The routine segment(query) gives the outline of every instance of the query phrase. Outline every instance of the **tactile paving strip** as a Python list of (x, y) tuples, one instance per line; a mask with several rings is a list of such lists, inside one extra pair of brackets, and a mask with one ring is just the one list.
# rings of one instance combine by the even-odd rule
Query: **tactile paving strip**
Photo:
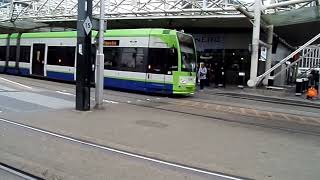
[(213, 111), (227, 113), (238, 114), (244, 116), (248, 116), (262, 118), (268, 120), (282, 120), (299, 123), (315, 125), (320, 126), (320, 118), (304, 116), (275, 112), (258, 110), (257, 109), (240, 107), (230, 106), (211, 103), (201, 102), (197, 102), (185, 100), (180, 100), (182, 101), (175, 101), (174, 104), (181, 107), (182, 106), (197, 108), (201, 109), (205, 109), (209, 111)]

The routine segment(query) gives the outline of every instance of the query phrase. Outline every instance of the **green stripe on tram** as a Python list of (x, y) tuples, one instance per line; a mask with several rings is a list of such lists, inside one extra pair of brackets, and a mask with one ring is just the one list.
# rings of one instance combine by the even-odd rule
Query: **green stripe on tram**
[[(175, 30), (163, 29), (152, 29), (148, 28), (150, 29), (125, 29), (107, 30), (105, 34), (105, 37), (144, 37), (160, 35), (176, 35), (176, 31)], [(23, 33), (21, 37), (22, 38), (76, 38), (77, 36), (77, 31), (66, 31), (62, 32), (39, 32)], [(18, 37), (18, 33), (12, 33), (10, 37), (11, 39), (15, 39)], [(6, 39), (8, 38), (8, 34), (0, 34), (0, 39)], [(99, 33), (96, 31), (92, 31), (92, 35), (95, 36)]]

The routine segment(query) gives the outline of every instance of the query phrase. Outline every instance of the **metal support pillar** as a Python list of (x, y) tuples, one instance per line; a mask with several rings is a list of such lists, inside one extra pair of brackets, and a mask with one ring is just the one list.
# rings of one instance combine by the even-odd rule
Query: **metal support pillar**
[(92, 26), (91, 22), (92, 16), (92, 0), (78, 0), (78, 9), (77, 32), (77, 58), (76, 81), (76, 110), (85, 111), (90, 110), (90, 85), (92, 70), (92, 52), (91, 47), (92, 49), (91, 40), (92, 42), (91, 34), (91, 30)]
[[(318, 84), (317, 82), (318, 86), (318, 90), (317, 88), (318, 92), (317, 90), (318, 94), (318, 97), (320, 97), (319, 93), (320, 95), (320, 70), (319, 68), (318, 75), (319, 79), (318, 80)], [(320, 64), (319, 67), (320, 69)]]
[(257, 78), (258, 62), (259, 51), (260, 33), (260, 29), (261, 11), (261, 0), (255, 0), (254, 11), (254, 20), (252, 38), (252, 50), (251, 59), (250, 76), (250, 80), (248, 81), (248, 85), (252, 87), (251, 83), (250, 85), (251, 80), (253, 81)]
[(95, 92), (96, 108), (102, 108), (103, 104), (103, 97), (104, 77), (104, 55), (103, 51), (104, 37), (105, 28), (104, 13), (105, 5), (104, 0), (100, 0), (100, 12), (99, 31), (99, 45), (96, 64), (96, 83)]
[(19, 75), (20, 73), (19, 66), (19, 62), (21, 57), (20, 56), (21, 38), (22, 33), (19, 33), (17, 37), (16, 53), (16, 57), (15, 61), (16, 60), (15, 64), (15, 68)]
[[(267, 56), (265, 68), (265, 71), (269, 70), (271, 68), (272, 58), (272, 51), (273, 35), (273, 25), (269, 25), (271, 26), (268, 26), (268, 30), (267, 34), (268, 38), (267, 39), (267, 43), (269, 46), (267, 48)], [(270, 74), (268, 74), (265, 79), (264, 78), (263, 84), (266, 85), (268, 84), (268, 80), (270, 76)]]
[(6, 42), (6, 50), (5, 63), (4, 72), (6, 72), (8, 67), (9, 67), (10, 52), (10, 40), (11, 34), (8, 34)]

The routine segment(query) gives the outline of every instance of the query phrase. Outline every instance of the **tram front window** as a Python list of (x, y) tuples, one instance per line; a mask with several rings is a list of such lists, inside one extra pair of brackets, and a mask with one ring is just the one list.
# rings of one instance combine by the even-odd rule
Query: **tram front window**
[(188, 48), (182, 46), (181, 49), (182, 50), (181, 53), (181, 57), (182, 61), (181, 66), (182, 66), (181, 70), (183, 71), (194, 72), (196, 71), (196, 60), (195, 60), (196, 58), (194, 52), (189, 48), (191, 50), (185, 50)]
[(196, 70), (196, 59), (194, 42), (192, 36), (187, 35), (182, 33), (178, 33), (178, 37), (180, 46), (181, 54), (181, 71), (195, 72)]

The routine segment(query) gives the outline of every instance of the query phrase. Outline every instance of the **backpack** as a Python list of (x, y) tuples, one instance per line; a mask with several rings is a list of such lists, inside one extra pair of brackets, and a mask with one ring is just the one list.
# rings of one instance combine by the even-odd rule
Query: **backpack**
[(317, 91), (314, 87), (310, 87), (307, 92), (307, 96), (310, 97), (316, 97), (317, 95)]

